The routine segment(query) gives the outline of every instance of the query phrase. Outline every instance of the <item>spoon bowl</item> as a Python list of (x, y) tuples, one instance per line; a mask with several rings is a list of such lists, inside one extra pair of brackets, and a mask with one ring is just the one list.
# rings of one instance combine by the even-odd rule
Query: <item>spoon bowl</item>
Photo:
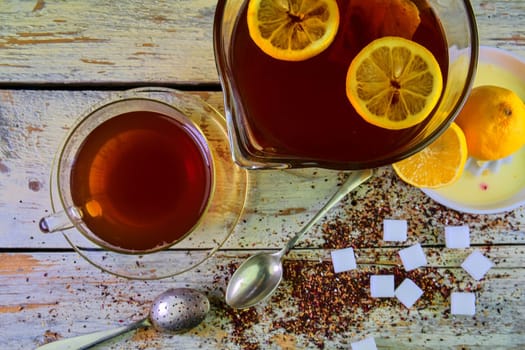
[(156, 297), (151, 306), (148, 317), (129, 325), (113, 329), (61, 340), (41, 346), (36, 350), (58, 350), (75, 349), (80, 350), (87, 349), (127, 332), (137, 329), (151, 326), (160, 331), (172, 333), (181, 333), (193, 328), (200, 324), (205, 318), (210, 308), (210, 304), (208, 298), (200, 292), (189, 288), (177, 288), (168, 290)]
[(272, 294), (276, 290), (282, 279), (283, 273), (283, 268), (281, 262), (281, 251), (271, 254), (263, 252), (254, 255), (247, 259), (240, 268), (236, 270), (231, 279), (227, 289), (225, 299), (228, 305), (238, 308), (245, 308), (250, 307), (256, 304)]
[(277, 252), (272, 253), (262, 252), (254, 255), (241, 264), (232, 276), (228, 284), (225, 296), (225, 300), (227, 304), (234, 308), (241, 309), (250, 307), (266, 299), (273, 294), (282, 280), (283, 272), (282, 259), (303, 235), (322, 217), (337, 203), (347, 194), (369, 178), (374, 174), (372, 170), (353, 171), (330, 199), (308, 223), (288, 241), (284, 248)]

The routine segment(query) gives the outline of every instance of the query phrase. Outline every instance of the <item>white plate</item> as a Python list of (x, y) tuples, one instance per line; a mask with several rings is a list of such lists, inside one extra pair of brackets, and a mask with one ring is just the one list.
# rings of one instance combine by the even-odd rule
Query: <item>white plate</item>
[[(498, 172), (475, 176), (466, 170), (459, 181), (452, 185), (447, 187), (433, 190), (429, 189), (421, 189), (425, 194), (442, 205), (461, 212), (476, 214), (494, 214), (512, 210), (525, 204), (525, 147), (515, 154), (511, 162), (502, 166)], [(514, 91), (525, 101), (525, 59), (503, 50), (489, 47), (481, 47), (480, 51), (477, 74), (475, 79), (474, 86), (487, 85), (495, 85), (505, 87)]]

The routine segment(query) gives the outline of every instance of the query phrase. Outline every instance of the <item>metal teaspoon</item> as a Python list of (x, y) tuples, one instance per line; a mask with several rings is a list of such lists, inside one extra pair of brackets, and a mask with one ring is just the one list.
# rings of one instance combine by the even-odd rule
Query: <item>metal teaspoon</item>
[(331, 198), (307, 224), (293, 237), (289, 241), (280, 251), (273, 253), (262, 252), (254, 255), (241, 264), (232, 276), (228, 284), (225, 297), (226, 303), (232, 307), (239, 309), (251, 307), (269, 297), (276, 290), (282, 279), (283, 272), (282, 259), (303, 235), (339, 201), (347, 194), (369, 178), (373, 174), (373, 170), (365, 170), (352, 172), (343, 184)]

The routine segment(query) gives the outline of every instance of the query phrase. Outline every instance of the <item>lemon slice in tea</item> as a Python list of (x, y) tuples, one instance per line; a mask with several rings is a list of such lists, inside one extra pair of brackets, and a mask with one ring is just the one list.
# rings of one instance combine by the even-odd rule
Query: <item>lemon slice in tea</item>
[(260, 49), (273, 58), (289, 61), (301, 61), (313, 57), (326, 49), (332, 42), (336, 36), (339, 25), (339, 11), (336, 0), (250, 0), (247, 13), (247, 21), (250, 37)]
[(468, 152), (466, 138), (460, 127), (456, 124), (452, 123), (449, 128), (432, 143), (421, 151), (399, 162), (393, 164), (393, 168), (399, 177), (406, 182), (416, 187), (433, 188), (443, 187), (453, 183), (460, 178), (464, 170)]
[(373, 41), (364, 48), (360, 52), (353, 60), (348, 70), (346, 84), (347, 97), (359, 115), (368, 122), (379, 127), (390, 129), (404, 129), (415, 125), (423, 121), (431, 112), (440, 98), (443, 86), (442, 76), (439, 64), (431, 52), (423, 46), (413, 41), (399, 37), (388, 36)]

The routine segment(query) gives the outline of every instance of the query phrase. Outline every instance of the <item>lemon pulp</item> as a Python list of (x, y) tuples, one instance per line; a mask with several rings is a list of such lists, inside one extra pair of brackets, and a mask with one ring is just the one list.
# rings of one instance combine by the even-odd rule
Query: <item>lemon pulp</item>
[(457, 181), (463, 173), (467, 157), (467, 146), (464, 134), (460, 128), (453, 122), (446, 131), (430, 145), (412, 156), (401, 161), (393, 164), (393, 168), (399, 177), (406, 182), (416, 187), (429, 188), (437, 188), (449, 185)]
[(415, 125), (427, 118), (438, 102), (443, 88), (443, 81), (440, 66), (433, 54), (425, 47), (413, 41), (398, 36), (387, 36), (373, 41), (360, 51), (358, 55), (354, 58), (348, 70), (346, 81), (346, 93), (349, 100), (356, 111), (363, 119), (372, 124), (387, 129), (404, 129)]
[(290, 0), (286, 1), (264, 0), (250, 0), (248, 5), (247, 20), (250, 37), (261, 50), (273, 58), (289, 61), (302, 61), (317, 55), (326, 49), (333, 41), (338, 31), (340, 18), (338, 5), (335, 0)]

